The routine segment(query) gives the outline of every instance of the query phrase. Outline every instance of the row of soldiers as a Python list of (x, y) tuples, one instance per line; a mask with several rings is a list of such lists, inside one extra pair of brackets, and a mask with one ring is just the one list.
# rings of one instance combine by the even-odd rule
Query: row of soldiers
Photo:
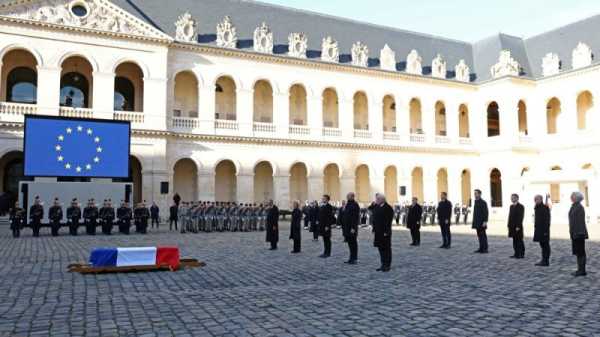
[[(433, 225), (440, 222), (437, 216), (437, 208), (438, 206), (432, 203), (423, 203), (422, 208), (421, 222), (424, 226), (428, 224)], [(461, 215), (462, 217), (462, 223), (467, 225), (468, 218), (471, 212), (471, 208), (466, 205), (459, 205), (458, 203), (453, 206), (454, 221), (455, 225), (461, 223)], [(407, 221), (409, 210), (412, 204), (397, 205), (394, 206), (394, 216), (396, 225), (407, 225)]]
[[(65, 224), (69, 229), (69, 233), (74, 236), (78, 234), (78, 228), (83, 225), (88, 235), (96, 235), (96, 227), (100, 226), (103, 234), (110, 235), (116, 222), (120, 233), (129, 234), (132, 220), (134, 221), (136, 232), (146, 234), (150, 212), (143, 202), (138, 204), (133, 211), (127, 201), (121, 201), (120, 207), (115, 210), (110, 199), (105, 199), (99, 209), (94, 199), (89, 199), (83, 211), (76, 198), (72, 199), (70, 206), (66, 210), (66, 223), (62, 224), (63, 216), (63, 208), (59, 199), (55, 198), (52, 205), (48, 210), (48, 218), (52, 236), (58, 236), (60, 228)], [(44, 217), (44, 209), (42, 201), (37, 195), (29, 211), (29, 226), (32, 230), (34, 236), (38, 238)], [(27, 219), (25, 210), (16, 202), (14, 207), (10, 211), (10, 220), (13, 237), (19, 237), (22, 229), (27, 226)], [(83, 223), (79, 222), (83, 219)]]
[(207, 202), (201, 201), (196, 203), (187, 202), (183, 202), (178, 206), (174, 203), (170, 209), (170, 229), (174, 228), (178, 230), (178, 222), (181, 222), (181, 233), (192, 232), (190, 233), (221, 231), (219, 232), (228, 231), (235, 232), (264, 231), (266, 227), (268, 208), (265, 204), (247, 204), (231, 202)]

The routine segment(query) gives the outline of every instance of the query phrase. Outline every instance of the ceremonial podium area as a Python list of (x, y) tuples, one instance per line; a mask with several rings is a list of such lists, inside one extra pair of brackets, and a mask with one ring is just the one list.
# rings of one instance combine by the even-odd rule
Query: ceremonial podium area
[[(299, 336), (536, 336), (596, 336), (600, 329), (598, 279), (599, 243), (589, 241), (589, 272), (587, 277), (574, 279), (570, 274), (574, 267), (569, 240), (553, 239), (551, 265), (545, 269), (533, 266), (539, 259), (539, 246), (526, 237), (526, 258), (518, 261), (507, 257), (512, 254), (511, 241), (504, 236), (490, 236), (490, 255), (473, 255), (477, 240), (474, 234), (454, 234), (452, 250), (438, 249), (441, 238), (438, 232), (423, 232), (421, 248), (408, 247), (409, 235), (406, 230), (394, 230), (392, 271), (378, 274), (379, 258), (368, 229), (359, 233), (359, 263), (354, 266), (343, 264), (348, 256), (339, 231), (334, 230), (332, 258), (319, 259), (323, 242), (313, 242), (310, 233), (303, 231), (302, 254), (290, 254), (291, 246), (285, 239), (289, 226), (282, 222), (280, 250), (268, 252), (263, 232), (182, 234), (167, 231), (164, 225), (146, 235), (76, 236), (49, 237), (49, 230), (43, 230), (41, 238), (32, 238), (29, 230), (20, 239), (12, 239), (7, 225), (0, 225), (0, 320), (0, 336), (22, 337), (29, 336)], [(148, 247), (152, 246), (178, 246), (182, 257), (192, 256), (207, 263), (204, 267), (175, 271), (84, 275), (67, 271), (69, 263), (87, 260), (92, 249), (98, 247)]]

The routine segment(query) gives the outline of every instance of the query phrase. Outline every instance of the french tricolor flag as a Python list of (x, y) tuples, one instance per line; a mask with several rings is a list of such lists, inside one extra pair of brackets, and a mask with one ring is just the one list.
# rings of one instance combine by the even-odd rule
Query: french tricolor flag
[(116, 267), (139, 266), (162, 266), (167, 265), (174, 270), (179, 268), (179, 249), (176, 247), (132, 247), (130, 248), (97, 248), (92, 250), (89, 262), (92, 267)]

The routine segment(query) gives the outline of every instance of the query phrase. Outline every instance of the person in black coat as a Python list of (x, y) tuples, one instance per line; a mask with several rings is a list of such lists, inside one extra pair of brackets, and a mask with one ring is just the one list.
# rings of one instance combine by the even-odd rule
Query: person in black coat
[(173, 228), (173, 224), (174, 225), (176, 232), (178, 229), (178, 206), (174, 203), (169, 209), (169, 228), (170, 232)]
[(423, 209), (418, 203), (418, 198), (414, 197), (412, 199), (412, 204), (408, 207), (407, 220), (407, 226), (410, 230), (412, 241), (411, 246), (420, 246), (420, 228), (422, 219)]
[(543, 203), (543, 197), (537, 194), (534, 198), (535, 205), (534, 208), (534, 235), (533, 242), (539, 242), (542, 252), (542, 258), (540, 262), (535, 265), (537, 266), (549, 266), (549, 260), (551, 251), (550, 246), (550, 230), (551, 216), (550, 209), (547, 205)]
[(180, 203), (181, 202), (181, 198), (179, 194), (177, 193), (175, 193), (173, 197), (173, 201), (178, 207)]
[(331, 228), (335, 223), (335, 219), (333, 207), (329, 203), (330, 199), (329, 195), (322, 195), (322, 203), (318, 210), (318, 225), (320, 235), (323, 237), (324, 247), (324, 252), (319, 257), (323, 258), (327, 258), (331, 256), (331, 234), (332, 236)]
[(61, 225), (60, 221), (62, 220), (63, 216), (63, 212), (58, 198), (55, 198), (54, 201), (53, 206), (50, 207), (49, 210), (48, 216), (50, 221), (51, 233), (52, 236), (58, 236)]
[(270, 242), (270, 250), (276, 250), (279, 238), (279, 228), (278, 224), (279, 216), (279, 211), (278, 206), (274, 205), (273, 200), (268, 200), (268, 207), (266, 219), (266, 242)]
[(119, 223), (119, 231), (124, 234), (128, 235), (130, 232), (131, 223), (132, 215), (132, 211), (130, 207), (128, 202), (125, 202), (120, 205), (122, 206), (118, 208), (117, 212), (117, 216)]
[(157, 230), (159, 227), (160, 222), (159, 219), (159, 208), (155, 202), (153, 202), (151, 207), (150, 208), (151, 226), (153, 229), (155, 224), (156, 226)]
[(447, 193), (442, 191), (441, 196), (441, 200), (438, 205), (436, 209), (438, 221), (441, 230), (441, 234), (443, 239), (443, 244), (439, 247), (449, 249), (451, 246), (451, 235), (450, 228), (451, 224), (452, 208), (452, 203), (447, 200)]
[(309, 210), (310, 231), (313, 233), (313, 241), (318, 241), (319, 233), (318, 221), (318, 217), (319, 209), (317, 201), (311, 202)]
[(89, 199), (87, 207), (84, 208), (83, 215), (85, 225), (86, 229), (86, 234), (91, 235), (95, 235), (96, 233), (97, 220), (99, 215), (98, 209), (94, 203), (94, 199)]
[(10, 228), (12, 232), (13, 238), (17, 238), (20, 237), (20, 231), (23, 225), (23, 222), (25, 218), (25, 209), (21, 208), (18, 201), (14, 203), (14, 207), (9, 210)]
[(41, 221), (44, 216), (44, 211), (43, 207), (39, 198), (39, 196), (36, 196), (34, 200), (34, 204), (30, 207), (30, 212), (29, 216), (31, 221), (31, 225), (34, 237), (39, 237), (39, 233), (41, 225)]
[(144, 202), (141, 203), (137, 205), (139, 206), (135, 208), (134, 213), (134, 217), (136, 229), (136, 232), (143, 234), (147, 234), (147, 227), (148, 219), (150, 215), (149, 211)]
[(81, 218), (81, 210), (77, 202), (77, 198), (73, 198), (75, 199), (72, 199), (71, 206), (67, 208), (66, 213), (67, 211), (67, 220), (69, 228), (69, 234), (76, 237), (78, 229), (79, 223), (79, 222)]
[(508, 235), (513, 241), (513, 245), (514, 255), (510, 257), (520, 259), (524, 258), (525, 250), (525, 246), (523, 240), (524, 232), (523, 228), (524, 210), (524, 206), (519, 203), (519, 196), (516, 194), (512, 194), (511, 199), (512, 203), (509, 210), (508, 221)]
[(358, 256), (358, 244), (357, 240), (360, 217), (360, 208), (358, 204), (355, 200), (355, 194), (351, 192), (347, 194), (347, 201), (341, 213), (341, 219), (343, 235), (348, 245), (350, 253), (349, 260), (345, 263), (352, 264), (356, 264)]
[(392, 227), (392, 223), (394, 216), (394, 210), (386, 201), (385, 196), (377, 193), (375, 203), (371, 208), (373, 219), (374, 246), (378, 248), (380, 256), (381, 265), (376, 271), (388, 272), (391, 268), (392, 254), (391, 245)]
[(309, 212), (310, 214), (310, 204), (307, 200), (302, 208), (303, 220), (304, 225), (304, 229), (308, 229), (309, 227), (309, 223), (310, 217)]
[(488, 242), (486, 232), (487, 228), (488, 216), (489, 215), (487, 203), (481, 198), (481, 190), (477, 189), (474, 192), (475, 199), (473, 213), (472, 228), (476, 230), (478, 238), (479, 244), (479, 249), (474, 252), (477, 253), (481, 253), (483, 254), (488, 253)]
[(291, 219), (290, 234), (289, 239), (293, 241), (293, 249), (290, 253), (300, 253), (301, 249), (301, 236), (302, 218), (303, 214), (299, 207), (299, 201), (293, 201), (293, 209), (291, 215)]
[(586, 270), (586, 261), (585, 240), (589, 239), (589, 237), (586, 225), (585, 210), (581, 203), (584, 198), (582, 193), (578, 192), (573, 192), (571, 196), (572, 205), (569, 211), (569, 230), (572, 243), (572, 253), (577, 256), (577, 263), (578, 267), (577, 271), (573, 273), (575, 277), (587, 275)]

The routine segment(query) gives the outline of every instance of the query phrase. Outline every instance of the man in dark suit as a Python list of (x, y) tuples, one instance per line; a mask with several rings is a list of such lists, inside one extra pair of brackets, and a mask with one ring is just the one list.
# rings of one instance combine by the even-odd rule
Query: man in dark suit
[(153, 202), (150, 208), (151, 224), (151, 226), (153, 229), (155, 224), (156, 226), (157, 230), (159, 227), (160, 222), (159, 217), (159, 208), (155, 201)]
[(474, 204), (473, 213), (472, 228), (476, 230), (478, 238), (479, 244), (479, 249), (474, 252), (483, 254), (488, 253), (488, 242), (486, 232), (487, 228), (488, 216), (488, 208), (487, 204), (481, 197), (481, 190), (477, 189), (474, 192), (475, 200)]
[(279, 214), (279, 210), (277, 206), (273, 204), (273, 200), (269, 200), (268, 204), (268, 208), (266, 220), (266, 241), (270, 243), (270, 250), (276, 250), (279, 238), (279, 228), (278, 224)]
[(451, 222), (452, 208), (452, 204), (447, 198), (447, 193), (442, 191), (441, 195), (441, 199), (436, 209), (437, 213), (438, 223), (440, 227), (443, 240), (443, 244), (439, 247), (449, 249), (451, 246), (451, 234), (450, 230)]
[(350, 253), (350, 259), (345, 263), (352, 264), (356, 264), (357, 260), (358, 250), (357, 235), (358, 237), (358, 228), (360, 213), (360, 208), (358, 204), (355, 200), (355, 194), (351, 192), (347, 194), (347, 200), (341, 212), (340, 211), (343, 235), (348, 245)]
[(513, 239), (513, 243), (514, 255), (510, 257), (520, 259), (524, 258), (525, 251), (525, 247), (523, 239), (524, 234), (523, 229), (524, 210), (524, 206), (519, 203), (519, 196), (516, 194), (511, 194), (511, 201), (512, 203), (509, 210), (508, 221), (508, 236)]
[(385, 201), (385, 196), (377, 193), (375, 202), (371, 209), (373, 218), (374, 246), (378, 248), (380, 256), (381, 265), (376, 271), (388, 272), (391, 268), (392, 254), (391, 246), (392, 224), (394, 216), (394, 209)]
[(408, 207), (407, 222), (407, 226), (410, 230), (412, 241), (411, 246), (420, 246), (420, 228), (422, 219), (423, 209), (418, 203), (418, 198), (414, 197), (412, 199), (412, 204)]
[(173, 204), (169, 209), (169, 228), (170, 232), (173, 228), (173, 224), (177, 232), (178, 228), (178, 213), (179, 209), (177, 205), (174, 202)]
[(322, 202), (318, 209), (318, 226), (320, 235), (323, 237), (324, 247), (324, 252), (319, 257), (326, 258), (330, 257), (331, 253), (331, 226), (335, 223), (335, 219), (333, 207), (329, 203), (330, 199), (329, 195), (323, 195), (321, 202)]
[(536, 263), (536, 266), (549, 266), (549, 260), (551, 252), (550, 243), (550, 233), (551, 211), (546, 202), (545, 204), (541, 195), (536, 195), (534, 199), (535, 204), (534, 209), (534, 233), (533, 242), (539, 242), (542, 252), (542, 258), (540, 262)]

